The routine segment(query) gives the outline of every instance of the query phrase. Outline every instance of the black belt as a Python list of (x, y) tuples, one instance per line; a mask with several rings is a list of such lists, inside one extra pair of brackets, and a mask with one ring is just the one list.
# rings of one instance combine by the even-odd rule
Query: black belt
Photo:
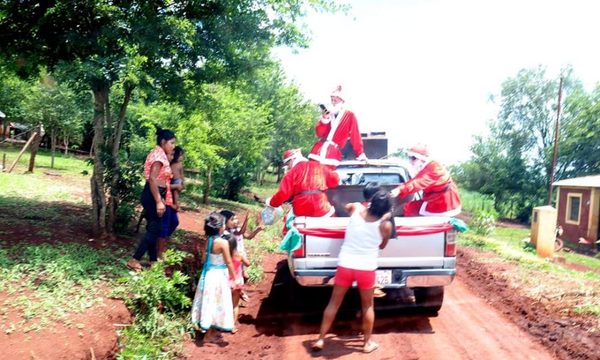
[(300, 195), (304, 195), (321, 194), (325, 192), (322, 190), (306, 190), (308, 191), (303, 191), (295, 195), (296, 196)]

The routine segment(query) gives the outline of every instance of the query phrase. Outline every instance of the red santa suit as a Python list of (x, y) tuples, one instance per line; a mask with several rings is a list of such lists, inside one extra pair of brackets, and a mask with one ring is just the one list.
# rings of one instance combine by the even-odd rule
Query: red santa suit
[(341, 86), (337, 86), (331, 94), (333, 104), (340, 104), (336, 110), (330, 109), (332, 113), (328, 113), (321, 118), (317, 124), (315, 129), (317, 137), (320, 138), (313, 146), (308, 157), (318, 161), (323, 164), (335, 168), (339, 164), (342, 157), (341, 151), (344, 147), (349, 139), (355, 154), (359, 160), (366, 160), (363, 144), (356, 117), (353, 112), (343, 109), (344, 97)]
[(349, 139), (355, 154), (359, 157), (364, 154), (363, 143), (358, 126), (357, 119), (353, 112), (346, 110), (342, 110), (332, 119), (321, 118), (315, 128), (316, 134), (320, 139), (314, 144), (309, 156), (310, 159), (316, 160), (325, 165), (338, 166), (342, 157), (341, 150)]
[[(404, 207), (404, 216), (457, 216), (461, 211), (461, 205), (457, 187), (453, 181), (448, 171), (440, 163), (428, 159), (428, 154), (425, 149), (425, 153), (421, 152), (413, 152), (409, 151), (409, 155), (415, 155), (425, 161), (425, 166), (409, 181), (399, 186), (396, 190), (399, 191), (399, 197), (404, 197), (422, 190), (423, 194), (423, 199), (408, 202)], [(411, 150), (420, 150), (412, 148)]]
[(328, 188), (336, 187), (339, 183), (339, 178), (338, 174), (316, 161), (308, 160), (302, 157), (283, 177), (278, 190), (272, 197), (266, 200), (266, 204), (273, 207), (278, 207), (290, 199), (292, 203), (293, 212), (295, 216), (307, 216), (314, 217), (331, 216), (335, 213), (335, 209), (329, 202), (325, 193)]

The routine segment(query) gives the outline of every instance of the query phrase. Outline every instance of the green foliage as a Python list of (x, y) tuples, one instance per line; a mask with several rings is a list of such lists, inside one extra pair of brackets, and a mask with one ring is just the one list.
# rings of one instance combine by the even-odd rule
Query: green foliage
[[(520, 70), (516, 76), (508, 79), (503, 83), (499, 100), (500, 110), (497, 118), (490, 123), (489, 135), (485, 137), (477, 136), (471, 148), (473, 155), (470, 160), (462, 164), (455, 173), (456, 180), (467, 189), (495, 197), (495, 208), (500, 216), (528, 221), (533, 207), (545, 203), (549, 183), (552, 154), (553, 127), (556, 116), (558, 85), (558, 79), (548, 79), (544, 67)], [(581, 85), (573, 78), (571, 68), (564, 69), (565, 79), (564, 91), (566, 97), (580, 89)]]
[(463, 210), (470, 213), (474, 213), (478, 211), (483, 211), (490, 212), (495, 211), (495, 199), (494, 195), (484, 195), (474, 191), (470, 191), (460, 188), (459, 189), (460, 198), (461, 202), (461, 206)]
[(209, 138), (212, 143), (220, 146), (218, 156), (224, 160), (224, 166), (214, 169), (214, 188), (217, 195), (229, 199), (237, 199), (239, 193), (242, 188), (248, 185), (253, 172), (257, 167), (268, 144), (270, 127), (267, 122), (267, 110), (265, 105), (261, 105), (246, 93), (233, 88), (213, 84), (204, 87), (205, 95), (205, 100), (201, 109), (209, 126)]
[(6, 116), (6, 120), (13, 121), (21, 121), (26, 120), (26, 117), (24, 109), (25, 101), (30, 85), (30, 84), (18, 77), (14, 72), (10, 71), (5, 66), (0, 66), (0, 93), (0, 109)]
[[(157, 262), (150, 268), (139, 273), (132, 272), (126, 277), (119, 279), (122, 286), (115, 290), (114, 294), (122, 299), (135, 316), (133, 324), (120, 332), (120, 351), (118, 355), (118, 359), (131, 359), (146, 358), (167, 359), (174, 358), (181, 354), (181, 344), (185, 335), (190, 329), (188, 315), (191, 302), (185, 290), (189, 278), (178, 270), (172, 271), (172, 266), (181, 264), (185, 254), (174, 250), (167, 250), (164, 255), (164, 259)], [(170, 272), (170, 276), (166, 276), (165, 272)]]
[[(2, 306), (8, 306), (20, 310), (23, 320), (16, 326), (24, 331), (38, 330), (51, 320), (60, 320), (69, 326), (68, 314), (82, 312), (99, 304), (105, 294), (102, 285), (113, 281), (114, 277), (124, 273), (120, 254), (110, 250), (100, 250), (77, 244), (37, 244), (35, 245), (20, 245), (8, 248), (0, 248), (0, 287), (10, 296)], [(22, 293), (27, 293), (27, 296), (18, 296)]]
[(490, 234), (494, 231), (496, 223), (497, 218), (497, 214), (494, 210), (488, 211), (483, 210), (479, 210), (475, 212), (473, 217), (469, 224), (471, 228), (476, 232), (474, 233), (481, 235), (486, 236)]
[(582, 90), (576, 91), (565, 100), (564, 113), (562, 117), (559, 142), (560, 146), (557, 176), (559, 179), (598, 174), (600, 167), (600, 117), (600, 85), (597, 85), (595, 89), (589, 94)]
[[(42, 70), (78, 81), (94, 93), (95, 110), (93, 124), (95, 135), (103, 134), (96, 142), (94, 177), (96, 181), (92, 182), (92, 201), (98, 210), (93, 215), (94, 230), (112, 232), (111, 224), (117, 203), (114, 189), (121, 141), (120, 130), (134, 89), (139, 89), (144, 101), (151, 102), (158, 98), (187, 101), (188, 90), (200, 88), (205, 84), (223, 84), (231, 80), (250, 79), (256, 70), (270, 63), (271, 48), (282, 45), (305, 46), (307, 38), (300, 21), (310, 7), (319, 11), (335, 11), (340, 8), (330, 0), (276, 1), (161, 2), (136, 1), (109, 3), (102, 1), (75, 2), (64, 0), (50, 2), (34, 1), (25, 6), (18, 0), (0, 1), (0, 53), (2, 58), (21, 75), (36, 75)], [(267, 122), (266, 106), (248, 96), (229, 96), (225, 92), (218, 96), (227, 107), (215, 107), (220, 113), (204, 112), (195, 119), (203, 119), (207, 123), (188, 125), (188, 129), (199, 129), (202, 140), (207, 133), (211, 146), (200, 146), (201, 140), (189, 144), (192, 149), (201, 149), (190, 157), (197, 161), (208, 161), (206, 169), (213, 169), (225, 160), (236, 165), (216, 174), (224, 186), (216, 189), (233, 199), (246, 183), (250, 173), (258, 167), (268, 140), (264, 126)], [(189, 114), (197, 113), (201, 106), (187, 107)], [(118, 116), (110, 107), (117, 98)], [(235, 85), (230, 85), (229, 94), (236, 94)], [(202, 152), (217, 156), (202, 158)], [(108, 213), (106, 220), (98, 215)], [(109, 169), (104, 173), (101, 163)], [(236, 126), (226, 126), (224, 120)], [(238, 144), (231, 150), (226, 146)], [(249, 106), (242, 103), (249, 98)], [(109, 200), (101, 199), (106, 193)]]

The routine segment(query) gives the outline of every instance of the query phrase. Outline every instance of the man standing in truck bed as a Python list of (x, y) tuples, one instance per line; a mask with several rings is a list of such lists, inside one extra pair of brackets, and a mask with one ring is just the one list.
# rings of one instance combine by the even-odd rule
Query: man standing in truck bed
[(284, 203), (291, 200), (293, 212), (295, 216), (301, 216), (318, 217), (331, 216), (335, 213), (335, 209), (329, 202), (325, 192), (329, 188), (336, 187), (339, 183), (339, 178), (338, 174), (327, 167), (314, 160), (307, 160), (302, 154), (300, 149), (291, 149), (284, 152), (284, 165), (289, 169), (283, 177), (278, 190), (274, 195), (266, 200), (266, 204), (272, 207), (278, 207)]
[(392, 190), (391, 195), (394, 197), (400, 196), (401, 198), (419, 191), (423, 190), (423, 199), (411, 201), (404, 206), (404, 216), (457, 216), (461, 211), (461, 205), (458, 190), (449, 173), (443, 166), (436, 161), (430, 159), (428, 149), (423, 145), (417, 145), (408, 149), (407, 153), (410, 162), (415, 170), (416, 174), (412, 179)]
[(342, 157), (341, 149), (343, 149), (349, 138), (357, 160), (368, 160), (364, 153), (363, 144), (356, 117), (352, 111), (345, 109), (345, 101), (341, 86), (338, 86), (331, 94), (331, 108), (322, 107), (322, 116), (315, 128), (316, 134), (320, 139), (314, 144), (308, 158), (318, 161), (322, 164), (334, 168), (338, 166)]

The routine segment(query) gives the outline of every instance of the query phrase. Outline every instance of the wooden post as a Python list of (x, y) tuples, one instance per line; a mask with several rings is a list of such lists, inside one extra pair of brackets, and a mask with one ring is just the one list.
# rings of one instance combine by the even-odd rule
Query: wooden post
[(2, 167), (2, 171), (5, 171), (6, 167), (6, 153), (3, 153)]
[(558, 149), (559, 127), (562, 94), (563, 78), (562, 75), (560, 78), (558, 94), (558, 102), (556, 119), (555, 124), (553, 153), (553, 157), (552, 161), (550, 174), (549, 179), (549, 186), (547, 204), (550, 205), (552, 204), (552, 197), (553, 189), (554, 175), (557, 159)]
[(37, 135), (37, 132), (33, 132), (31, 136), (20, 152), (17, 157), (12, 164), (8, 170), (8, 173), (11, 173), (14, 168), (22, 155), (29, 146), (33, 140)]

